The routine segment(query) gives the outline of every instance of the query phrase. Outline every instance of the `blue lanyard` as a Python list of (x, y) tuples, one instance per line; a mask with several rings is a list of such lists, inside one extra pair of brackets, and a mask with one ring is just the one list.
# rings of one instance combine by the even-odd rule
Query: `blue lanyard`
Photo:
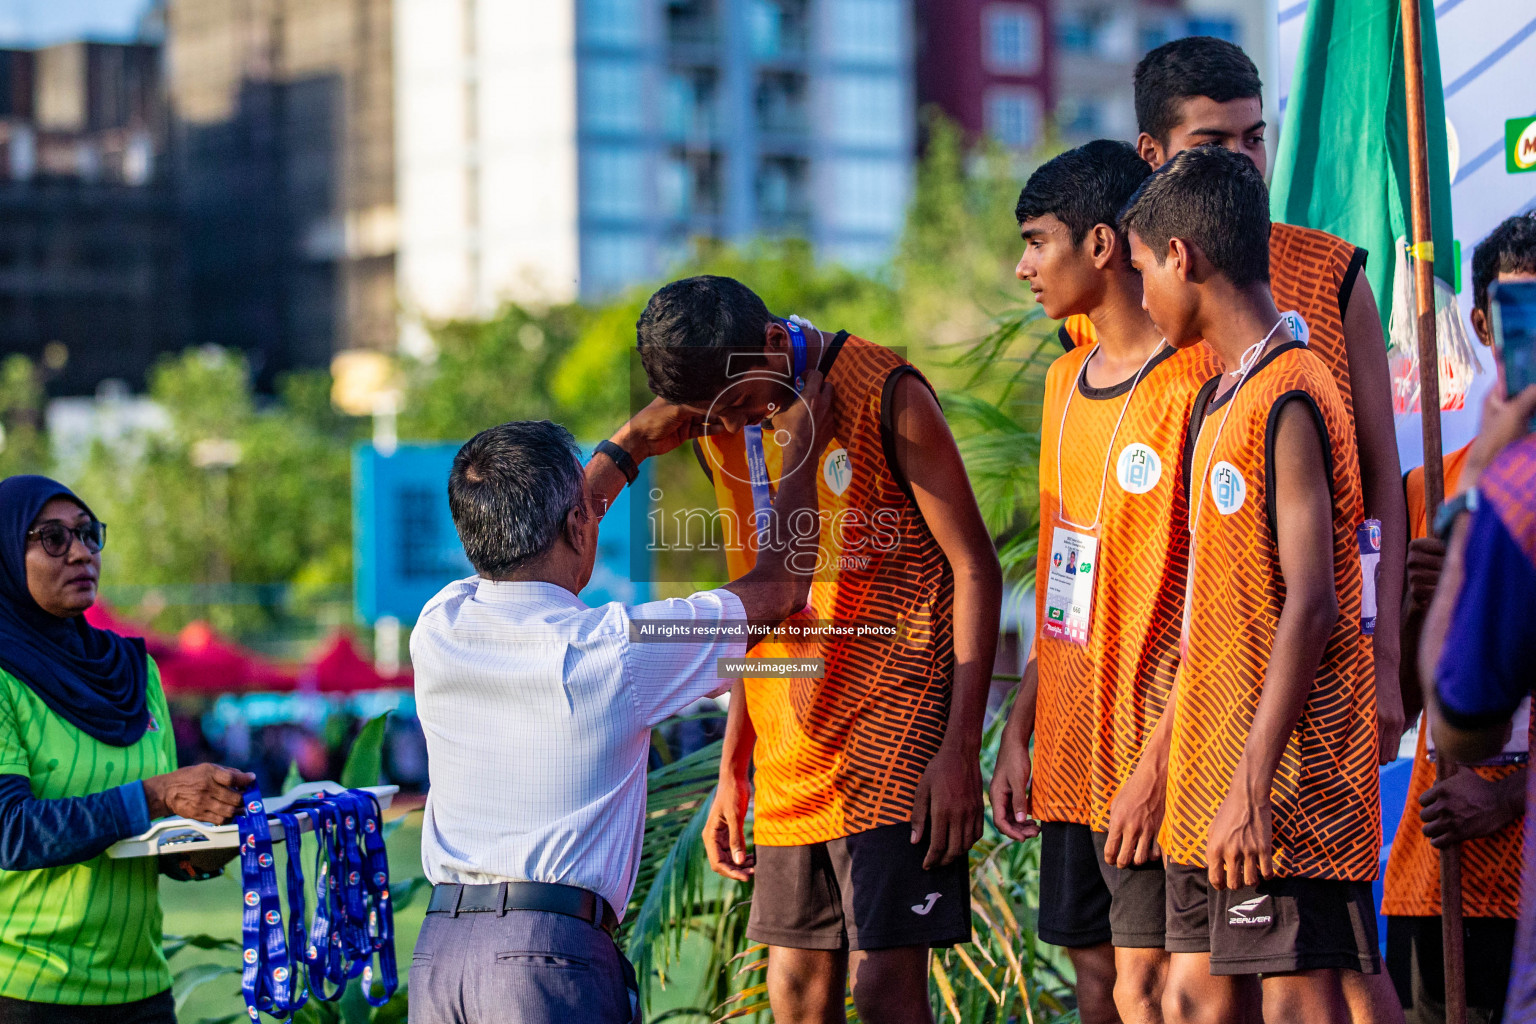
[[(744, 427), (746, 456), (754, 509), (752, 517), (756, 525), (759, 551), (767, 541), (773, 497), (762, 438), (762, 426), (755, 424)], [(793, 385), (797, 394), (803, 389), (807, 363), (807, 341), (801, 327), (791, 321), (780, 321), (789, 333), (793, 357)]]
[[(243, 812), (238, 816), (244, 908), (242, 989), (252, 1021), (264, 1011), (281, 1020), (304, 1005), (311, 991), (324, 1002), (339, 999), (351, 979), (361, 976), (364, 997), (371, 1006), (384, 1006), (398, 987), (387, 857), (378, 802), (365, 790), (350, 790), (299, 800), (277, 815), (289, 845), (286, 879), (290, 926), (284, 931), (270, 830), (260, 792), (254, 786), (244, 794)], [(314, 915), (307, 930), (301, 823), (304, 817), (312, 823), (316, 838)], [(305, 967), (307, 987), (293, 979), (293, 971), (301, 962)], [(375, 955), (383, 992), (373, 993)]]

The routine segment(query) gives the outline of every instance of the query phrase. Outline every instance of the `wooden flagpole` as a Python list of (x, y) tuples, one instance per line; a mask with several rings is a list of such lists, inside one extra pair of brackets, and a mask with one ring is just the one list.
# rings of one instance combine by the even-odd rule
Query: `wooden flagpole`
[[(1406, 114), (1410, 169), (1413, 241), (1412, 251), (1415, 288), (1426, 516), (1431, 523), (1444, 497), (1438, 351), (1435, 321), (1433, 262), (1434, 258), (1423, 76), (1423, 48), (1419, 0), (1400, 0), (1405, 69)], [(1466, 1024), (1465, 965), (1460, 847), (1454, 844), (1440, 850), (1443, 958), (1445, 981), (1445, 1019), (1448, 1024)], [(1442, 781), (1454, 774), (1457, 766), (1443, 757), (1437, 759), (1437, 778)], [(1417, 652), (1404, 652), (1404, 657), (1415, 657)]]

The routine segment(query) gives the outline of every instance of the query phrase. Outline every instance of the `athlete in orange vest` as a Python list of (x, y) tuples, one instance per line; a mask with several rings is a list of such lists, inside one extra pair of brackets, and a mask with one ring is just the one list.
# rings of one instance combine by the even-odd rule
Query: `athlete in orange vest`
[[(1469, 1020), (1476, 1024), (1502, 1019), (1514, 948), (1523, 859), (1522, 834), (1529, 752), (1536, 737), (1536, 717), (1521, 736), (1491, 764), (1463, 770), (1436, 784), (1436, 766), (1428, 755), (1429, 728), (1422, 721), (1407, 798), (1386, 869), (1382, 914), (1387, 917), (1388, 969), (1415, 1024), (1444, 1021), (1443, 962), (1441, 955), (1441, 903), (1438, 850), (1452, 843), (1461, 843), (1462, 898), (1466, 929), (1465, 956)], [(1489, 314), (1489, 287), (1493, 282), (1536, 281), (1536, 216), (1526, 214), (1507, 219), (1475, 248), (1472, 261), (1474, 306), (1470, 319), (1483, 344), (1493, 346)], [(1402, 613), (1404, 649), (1415, 651), (1439, 577), (1446, 546), (1430, 532), (1424, 502), (1424, 468), (1416, 467), (1405, 476), (1410, 532), (1408, 585)], [(1461, 478), (1472, 443), (1443, 456), (1444, 491), (1448, 498), (1462, 491)], [(1404, 706), (1422, 694), (1415, 658), (1403, 663)]]
[(1194, 397), (1221, 366), (1205, 346), (1169, 347), (1141, 307), (1141, 281), (1129, 263), (1126, 239), (1115, 225), (1120, 210), (1151, 172), (1128, 143), (1100, 140), (1063, 154), (1040, 167), (1021, 190), (1015, 213), (1025, 247), (1015, 270), (1050, 317), (1084, 313), (1098, 326), (1099, 343), (1063, 354), (1048, 371), (1042, 423), (1035, 643), (1002, 741), (990, 791), (998, 829), (1017, 840), (1042, 832), (1038, 935), (1067, 949), (1075, 970), (1078, 1011), (1084, 1024), (1140, 1020), (1146, 1008), (1159, 1004), (1166, 969), (1164, 873), (1160, 859), (1120, 868), (1103, 857), (1111, 799), (1140, 758), (1144, 743), (1161, 716), (1176, 666), (1187, 553), (1187, 502), (1179, 471)]
[(1171, 343), (1184, 348), (1204, 339), (1226, 368), (1197, 398), (1187, 451), (1191, 536), (1184, 651), (1170, 703), (1166, 809), (1159, 840), (1167, 861), (1167, 947), (1171, 955), (1162, 1015), (1172, 1023), (1238, 1020), (1257, 994), (1267, 1023), (1342, 1024), (1349, 1019), (1340, 973), (1380, 971), (1371, 887), (1381, 843), (1375, 705), (1368, 650), (1361, 642), (1363, 585), (1358, 532), (1364, 517), (1352, 426), (1330, 370), (1306, 345), (1294, 340), (1269, 291), (1267, 194), (1253, 162), (1218, 147), (1198, 147), (1178, 154), (1145, 184), (1122, 216), (1150, 315)]
[[(1363, 270), (1368, 254), (1348, 241), (1316, 229), (1277, 223), (1270, 230), (1270, 285), (1275, 302), (1288, 317), (1293, 334), (1323, 360), (1333, 374), (1354, 427), (1367, 516), (1382, 523), (1378, 607), (1399, 608), (1406, 553), (1405, 515), (1385, 343), (1376, 301)], [(1155, 169), (1184, 149), (1214, 144), (1249, 157), (1263, 176), (1268, 170), (1260, 82), (1256, 66), (1239, 47), (1217, 38), (1198, 36), (1174, 40), (1147, 53), (1135, 70), (1135, 104), (1140, 133), (1135, 143), (1142, 157)], [(1398, 686), (1400, 655), (1396, 616), (1379, 616), (1372, 642), (1376, 677), (1388, 683), (1377, 689), (1380, 763), (1395, 760), (1405, 723)], [(1070, 346), (1091, 340), (1091, 324), (1074, 317), (1062, 329), (1063, 342)], [(1374, 257), (1391, 260), (1389, 252)]]
[[(751, 566), (761, 543), (778, 543), (755, 526), (784, 468), (771, 419), (774, 411), (798, 400), (796, 381), (817, 368), (834, 388), (830, 435), (812, 445), (819, 466), (820, 558), (807, 607), (752, 650), (752, 655), (822, 662), (821, 673), (785, 668), (738, 680), (732, 691), (717, 796), (704, 831), (711, 867), (729, 878), (756, 878), (747, 935), (768, 945), (768, 995), (776, 1021), (841, 1020), (848, 981), (861, 1019), (873, 1024), (931, 1021), (927, 992), (929, 950), (971, 939), (967, 851), (981, 835), (984, 814), (978, 757), (1000, 616), (1001, 571), (954, 441), (927, 381), (897, 353), (844, 332), (834, 334), (773, 316), (751, 290), (730, 278), (698, 277), (672, 283), (652, 296), (638, 324), (639, 351), (652, 390), (663, 399), (694, 408), (709, 435), (700, 439), (700, 458), (713, 483), (729, 566)], [(755, 796), (754, 854), (744, 839), (744, 815)]]

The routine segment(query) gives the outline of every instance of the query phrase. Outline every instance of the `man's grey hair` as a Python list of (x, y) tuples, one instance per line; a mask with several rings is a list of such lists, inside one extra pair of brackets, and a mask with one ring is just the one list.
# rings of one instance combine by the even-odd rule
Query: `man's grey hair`
[(583, 482), (579, 451), (572, 435), (563, 427), (547, 420), (508, 422), (481, 432), (465, 444), (455, 456), (447, 488), (451, 512), (467, 557), (481, 577), (503, 577), (548, 551), (556, 542), (568, 513), (583, 502)]

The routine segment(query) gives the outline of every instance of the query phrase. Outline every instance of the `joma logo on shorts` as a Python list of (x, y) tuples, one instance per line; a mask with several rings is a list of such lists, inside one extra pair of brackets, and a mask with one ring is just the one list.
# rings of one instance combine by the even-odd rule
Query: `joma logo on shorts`
[(1228, 926), (1258, 926), (1270, 924), (1273, 919), (1270, 913), (1259, 913), (1260, 908), (1268, 899), (1268, 895), (1262, 895), (1228, 908)]

